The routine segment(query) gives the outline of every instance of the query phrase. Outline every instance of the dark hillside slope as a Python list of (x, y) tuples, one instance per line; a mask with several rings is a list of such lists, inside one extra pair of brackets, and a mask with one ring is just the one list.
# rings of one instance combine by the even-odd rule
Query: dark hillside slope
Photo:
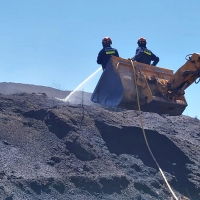
[[(138, 112), (119, 109), (97, 107), (93, 105), (73, 104), (67, 104), (42, 94), (18, 93), (20, 94), (0, 95), (0, 199), (13, 200), (84, 200), (126, 200), (146, 200), (150, 199), (155, 200), (159, 199), (164, 200), (173, 199), (158, 169), (148, 151), (140, 128)], [(184, 116), (172, 117), (150, 113), (142, 113), (146, 132), (150, 147), (175, 193), (181, 199), (187, 199), (200, 200), (200, 120)]]

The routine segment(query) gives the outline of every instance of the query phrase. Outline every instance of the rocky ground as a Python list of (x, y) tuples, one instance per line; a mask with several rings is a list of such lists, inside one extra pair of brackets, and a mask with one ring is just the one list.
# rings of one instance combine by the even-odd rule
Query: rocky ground
[[(138, 111), (134, 111), (105, 107), (100, 107), (93, 104), (83, 103), (86, 98), (80, 103), (67, 103), (54, 98), (50, 91), (47, 96), (43, 90), (31, 94), (31, 90), (25, 93), (17, 92), (9, 92), (0, 95), (0, 199), (11, 200), (115, 200), (165, 200), (173, 198), (146, 146), (140, 124)], [(177, 197), (183, 199), (200, 200), (200, 120), (186, 116), (170, 116), (151, 113), (142, 113), (145, 130), (150, 147), (155, 157)]]

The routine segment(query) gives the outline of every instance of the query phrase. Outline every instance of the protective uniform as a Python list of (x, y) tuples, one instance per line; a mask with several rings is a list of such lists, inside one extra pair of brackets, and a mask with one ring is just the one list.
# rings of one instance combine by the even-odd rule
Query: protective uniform
[[(159, 57), (158, 57), (149, 50), (147, 49), (146, 44), (146, 39), (144, 38), (139, 38), (138, 41), (138, 48), (136, 49), (136, 53), (134, 57), (132, 59), (135, 61), (151, 65), (156, 66), (159, 61)], [(152, 65), (151, 62), (151, 61), (153, 61)]]
[(110, 38), (108, 37), (104, 37), (106, 38), (103, 38), (102, 42), (103, 48), (99, 53), (97, 59), (97, 63), (102, 65), (102, 69), (104, 70), (105, 69), (107, 64), (109, 60), (112, 55), (115, 56), (119, 57), (119, 55), (117, 49), (111, 47), (112, 42)]

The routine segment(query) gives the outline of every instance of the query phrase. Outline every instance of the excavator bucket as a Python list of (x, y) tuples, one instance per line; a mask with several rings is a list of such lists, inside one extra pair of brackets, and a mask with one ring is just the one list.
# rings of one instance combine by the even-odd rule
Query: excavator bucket
[(167, 84), (170, 79), (173, 75), (173, 71), (168, 69), (152, 66), (145, 64), (113, 56), (112, 56), (109, 61), (99, 80), (97, 85), (91, 97), (91, 101), (103, 105), (138, 110), (137, 94), (138, 94), (140, 105), (141, 111), (160, 113), (158, 114), (181, 115), (187, 105), (184, 95), (179, 95), (178, 97), (174, 97), (166, 94), (167, 90)]

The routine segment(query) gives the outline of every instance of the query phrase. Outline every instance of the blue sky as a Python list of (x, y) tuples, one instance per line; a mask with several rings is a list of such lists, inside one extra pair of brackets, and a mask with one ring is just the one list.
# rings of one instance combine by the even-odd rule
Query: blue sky
[[(200, 42), (199, 37), (200, 33), (199, 16), (200, 0), (192, 0), (188, 1), (184, 0), (143, 0), (139, 1), (129, 0), (72, 0), (0, 0), (0, 80), (2, 82), (10, 82), (23, 83), (48, 86), (64, 90), (73, 90), (90, 75), (100, 67), (96, 62), (97, 54), (102, 47), (101, 42), (102, 38), (106, 36), (110, 36), (113, 42), (112, 46), (118, 49), (120, 57), (127, 58), (132, 57), (135, 53), (138, 37), (145, 37), (147, 40), (147, 47), (155, 53), (160, 59), (158, 66), (171, 69), (175, 71), (185, 63), (185, 55), (200, 51)], [(186, 90), (186, 98), (189, 105), (183, 114), (200, 118), (200, 110), (199, 106), (200, 92), (200, 84), (194, 84)], [(92, 92), (101, 74), (101, 71), (84, 85), (83, 90)]]

